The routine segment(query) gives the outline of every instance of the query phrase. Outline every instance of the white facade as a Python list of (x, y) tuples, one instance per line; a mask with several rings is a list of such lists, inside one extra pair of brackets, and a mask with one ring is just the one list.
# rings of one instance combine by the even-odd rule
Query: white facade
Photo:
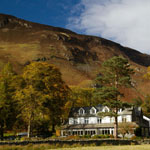
[[(107, 116), (103, 117), (100, 117), (99, 113), (109, 112), (111, 110), (106, 106), (99, 105), (96, 107), (86, 107), (76, 108), (72, 108), (69, 115), (68, 122), (65, 126), (61, 131), (61, 135), (63, 136), (70, 135), (81, 135), (79, 136), (86, 135), (105, 134), (113, 134), (114, 132), (114, 124), (115, 120), (114, 117)], [(141, 134), (144, 135), (149, 135), (150, 128), (149, 130), (150, 123), (150, 119), (148, 120), (147, 118), (143, 118), (143, 116), (141, 108), (137, 108), (131, 107), (133, 108), (121, 109), (118, 112), (118, 123), (127, 122), (133, 122), (141, 127), (143, 133)]]
[[(85, 113), (86, 114), (85, 110), (83, 108), (79, 109), (78, 113), (80, 114), (78, 115), (83, 115), (82, 118), (81, 116), (76, 117), (72, 118), (74, 117), (69, 117), (69, 125), (78, 124), (94, 124), (109, 123), (114, 123), (115, 121), (114, 122), (114, 117), (105, 116), (107, 117), (101, 117), (97, 114), (100, 112), (96, 112), (96, 110), (93, 106), (90, 110), (90, 114), (95, 116), (88, 116), (90, 117), (84, 116)], [(122, 111), (119, 110), (118, 115), (119, 115), (118, 117), (118, 121), (119, 123), (124, 122), (132, 122), (132, 114), (128, 115), (130, 114), (122, 114)], [(101, 111), (104, 112), (108, 111), (109, 113), (109, 109), (107, 107), (103, 107), (105, 108)]]

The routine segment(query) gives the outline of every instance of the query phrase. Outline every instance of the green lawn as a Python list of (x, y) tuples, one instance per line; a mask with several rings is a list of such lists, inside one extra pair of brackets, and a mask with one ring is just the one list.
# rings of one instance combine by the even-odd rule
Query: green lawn
[(56, 149), (59, 150), (150, 150), (150, 145), (140, 145), (136, 146), (132, 145), (134, 146), (104, 146), (90, 147), (86, 147), (72, 148), (64, 148), (62, 149), (63, 148)]
[(68, 148), (55, 148), (50, 145), (28, 145), (26, 146), (0, 146), (0, 150), (150, 150), (150, 145), (139, 145), (123, 146), (98, 146), (96, 147), (97, 146), (92, 147), (94, 146), (88, 147), (84, 147)]

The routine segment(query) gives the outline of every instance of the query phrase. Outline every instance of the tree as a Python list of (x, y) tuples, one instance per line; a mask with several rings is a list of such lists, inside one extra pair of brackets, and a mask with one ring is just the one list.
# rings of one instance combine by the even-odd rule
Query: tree
[(67, 97), (69, 93), (69, 89), (62, 79), (60, 71), (54, 66), (44, 62), (33, 62), (24, 68), (24, 71), (22, 77), (24, 81), (24, 85), (21, 89), (17, 91), (16, 96), (21, 106), (23, 118), (28, 122), (28, 137), (30, 137), (30, 132), (32, 124), (34, 124), (35, 121), (40, 120), (39, 117), (42, 118), (46, 118), (52, 126), (52, 130), (54, 131), (55, 127), (55, 125), (59, 124), (62, 117), (62, 113), (63, 108), (67, 101)]
[(94, 89), (95, 88), (84, 88), (74, 86), (70, 87), (71, 89), (71, 95), (72, 103), (73, 107), (78, 107), (89, 106), (94, 105), (93, 97)]
[(142, 104), (141, 105), (144, 115), (147, 115), (145, 116), (150, 117), (150, 95), (147, 95), (144, 100)]
[(96, 99), (98, 105), (98, 103), (102, 103), (110, 108), (110, 112), (106, 112), (108, 113), (105, 115), (109, 115), (115, 118), (114, 129), (114, 137), (117, 138), (118, 132), (118, 119), (117, 121), (118, 115), (118, 110), (121, 108), (127, 107), (128, 105), (128, 104), (121, 101), (121, 97), (123, 96), (123, 93), (120, 93), (120, 88), (123, 87), (131, 87), (132, 85), (131, 80), (131, 76), (134, 72), (133, 73), (133, 69), (130, 68), (130, 63), (129, 65), (128, 60), (122, 57), (119, 57), (115, 56), (110, 59), (105, 61), (102, 65), (102, 68), (98, 76), (95, 81), (97, 85), (101, 88), (97, 88), (96, 92), (95, 93), (95, 101)]
[(143, 101), (141, 98), (142, 97), (138, 97), (136, 98), (135, 98), (132, 100), (132, 104), (137, 107), (140, 107), (142, 105)]
[(133, 105), (137, 107), (141, 107), (143, 112), (145, 116), (150, 117), (150, 95), (146, 95), (144, 99), (143, 100), (139, 97), (136, 98), (132, 100)]
[(16, 77), (11, 65), (9, 64), (11, 63), (7, 63), (3, 68), (0, 73), (0, 135), (2, 140), (3, 138), (4, 130), (12, 128), (13, 124), (15, 121), (16, 117), (16, 113), (15, 108), (16, 104), (13, 98), (13, 96), (15, 92), (15, 85)]
[[(141, 106), (145, 115), (149, 117), (150, 115), (150, 95), (147, 95), (144, 100), (143, 103), (142, 105), (141, 103)], [(150, 65), (147, 69), (147, 71), (145, 75), (144, 73), (144, 78), (150, 80)]]
[(32, 85), (26, 87), (22, 89), (21, 89), (16, 92), (16, 97), (18, 101), (18, 103), (20, 107), (21, 114), (19, 114), (18, 118), (21, 115), (24, 120), (28, 125), (28, 131), (27, 129), (28, 137), (29, 139), (31, 131), (31, 126), (34, 121), (39, 117), (40, 117), (41, 109), (42, 105), (42, 101), (40, 100), (40, 96), (41, 96), (39, 92), (37, 91), (31, 86)]
[(123, 138), (124, 138), (126, 134), (134, 134), (135, 129), (138, 127), (135, 123), (125, 122), (121, 122), (123, 123), (119, 123), (119, 130), (118, 131), (121, 135), (122, 133)]
[(145, 75), (144, 73), (144, 78), (150, 80), (150, 65), (147, 69), (147, 71)]

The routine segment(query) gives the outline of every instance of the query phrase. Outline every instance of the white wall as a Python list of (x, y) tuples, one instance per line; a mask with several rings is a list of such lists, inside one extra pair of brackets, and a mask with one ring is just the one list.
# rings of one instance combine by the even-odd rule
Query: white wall
[[(107, 116), (105, 117), (103, 117), (101, 123), (114, 123), (114, 117), (110, 118), (112, 117)], [(131, 115), (126, 115), (122, 116), (118, 116), (118, 122), (122, 122), (122, 119), (123, 117), (126, 118), (126, 122), (131, 122), (132, 120), (132, 119)], [(88, 117), (89, 119), (89, 124), (97, 124), (98, 123), (97, 120), (98, 117), (94, 116), (96, 117)], [(85, 124), (85, 118), (83, 117), (78, 117), (77, 119), (76, 117), (77, 124)], [(74, 124), (74, 118), (69, 118), (69, 124)]]
[(84, 118), (85, 117), (81, 117), (77, 119), (78, 123), (80, 124), (84, 124), (85, 123)]
[(122, 122), (122, 116), (118, 116), (118, 122)]
[(97, 117), (89, 117), (89, 124), (97, 124)]
[(69, 118), (69, 124), (74, 124), (74, 119), (73, 118)]
[(110, 117), (106, 117), (108, 116), (102, 118), (102, 123), (110, 123)]
[(126, 119), (128, 120), (125, 121), (129, 122), (132, 122), (132, 118), (131, 115), (126, 115)]

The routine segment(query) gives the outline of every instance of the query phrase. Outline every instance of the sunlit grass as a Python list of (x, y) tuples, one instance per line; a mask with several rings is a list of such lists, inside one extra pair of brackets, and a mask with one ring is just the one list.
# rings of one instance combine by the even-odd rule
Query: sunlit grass
[[(49, 145), (47, 144), (35, 145), (30, 144), (26, 146), (0, 146), (0, 150), (52, 150), (50, 149), (57, 150), (150, 150), (150, 145), (138, 145), (122, 146), (94, 146), (84, 147), (77, 145), (73, 145), (72, 148), (69, 148), (68, 145), (65, 145), (61, 147), (58, 145)], [(78, 146), (80, 147), (75, 147)]]

